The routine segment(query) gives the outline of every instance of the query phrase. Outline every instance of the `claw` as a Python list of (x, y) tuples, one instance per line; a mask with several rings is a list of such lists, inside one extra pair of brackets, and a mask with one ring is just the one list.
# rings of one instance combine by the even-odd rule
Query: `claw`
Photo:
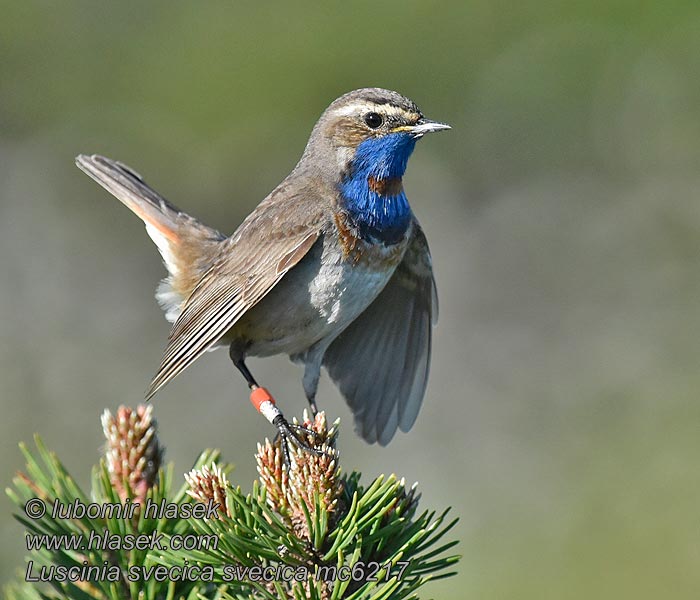
[(281, 446), (287, 468), (291, 467), (291, 455), (289, 449), (290, 444), (304, 451), (317, 456), (324, 456), (324, 452), (312, 446), (303, 439), (302, 435), (307, 436), (315, 437), (316, 433), (308, 428), (295, 424), (290, 424), (281, 414), (273, 420), (273, 424), (278, 428), (278, 437), (281, 443)]

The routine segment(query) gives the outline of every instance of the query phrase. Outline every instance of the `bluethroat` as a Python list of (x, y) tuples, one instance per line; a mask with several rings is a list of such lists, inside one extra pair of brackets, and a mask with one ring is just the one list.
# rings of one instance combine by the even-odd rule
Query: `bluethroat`
[(369, 443), (388, 444), (398, 428), (407, 432), (416, 420), (426, 388), (431, 352), (431, 330), (437, 316), (437, 299), (428, 244), (403, 192), (402, 177), (417, 140), (426, 134), (450, 128), (425, 118), (414, 102), (395, 92), (376, 87), (350, 91), (333, 102), (317, 120), (298, 165), (256, 208), (229, 238), (176, 208), (146, 184), (142, 177), (125, 165), (97, 155), (78, 155), (76, 164), (141, 218), (162, 256), (169, 276), (160, 283), (156, 296), (172, 326), (160, 366), (147, 391), (148, 399), (209, 349), (224, 346), (251, 389), (251, 402), (278, 429), (286, 451), (288, 442), (313, 451), (277, 407), (271, 394), (259, 385), (245, 364), (246, 356), (267, 356), (285, 353), (305, 366), (303, 385), (312, 413), (316, 413), (315, 397), (323, 365), (352, 409), (357, 432)]

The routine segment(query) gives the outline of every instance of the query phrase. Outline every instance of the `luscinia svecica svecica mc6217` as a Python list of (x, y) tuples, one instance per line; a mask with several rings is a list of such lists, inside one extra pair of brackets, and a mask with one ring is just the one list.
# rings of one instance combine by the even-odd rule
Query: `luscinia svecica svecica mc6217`
[(428, 245), (404, 193), (402, 177), (417, 140), (426, 134), (450, 128), (425, 118), (414, 102), (393, 91), (365, 87), (337, 98), (321, 115), (295, 168), (257, 207), (229, 238), (174, 207), (146, 184), (137, 173), (125, 165), (97, 155), (77, 157), (77, 165), (141, 218), (162, 256), (169, 275), (158, 287), (157, 297), (172, 327), (162, 361), (146, 395), (150, 397), (209, 349), (224, 345), (250, 387), (252, 403), (279, 431), (283, 441), (308, 448), (282, 414), (271, 395), (258, 384), (244, 362), (247, 356), (266, 356), (284, 353), (304, 364), (303, 386), (313, 413), (321, 366), (325, 367), (353, 411), (357, 431), (367, 442), (389, 443), (398, 428), (408, 432), (417, 417), (425, 391), (431, 352), (431, 329), (437, 314), (437, 300)]

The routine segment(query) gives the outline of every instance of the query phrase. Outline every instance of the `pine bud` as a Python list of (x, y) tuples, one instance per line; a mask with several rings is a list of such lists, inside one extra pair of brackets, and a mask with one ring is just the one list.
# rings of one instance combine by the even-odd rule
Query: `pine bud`
[(230, 518), (231, 514), (228, 505), (227, 492), (229, 485), (226, 475), (216, 463), (212, 463), (210, 470), (206, 465), (200, 470), (194, 469), (185, 474), (185, 479), (190, 488), (186, 493), (197, 501), (204, 503), (212, 501), (221, 507), (217, 514), (218, 518), (222, 518), (222, 511)]
[(322, 451), (320, 456), (315, 455), (289, 443), (290, 463), (288, 470), (284, 465), (284, 456), (280, 439), (272, 443), (267, 439), (264, 445), (259, 445), (256, 457), (261, 484), (266, 489), (268, 504), (289, 523), (300, 538), (311, 539), (303, 506), (313, 518), (315, 514), (315, 496), (319, 499), (320, 507), (332, 517), (338, 509), (338, 502), (343, 490), (343, 484), (340, 477), (339, 454), (335, 447), (338, 430), (336, 421), (329, 430), (324, 412), (319, 412), (312, 420), (305, 411), (302, 429), (298, 429), (298, 422), (294, 421), (296, 433), (305, 443)]
[(156, 433), (156, 421), (152, 418), (153, 406), (140, 405), (135, 409), (120, 405), (115, 417), (106, 409), (102, 416), (103, 431), (107, 440), (105, 455), (111, 482), (123, 502), (129, 497), (135, 502), (144, 503), (149, 489), (155, 485), (162, 458), (163, 450), (159, 444)]

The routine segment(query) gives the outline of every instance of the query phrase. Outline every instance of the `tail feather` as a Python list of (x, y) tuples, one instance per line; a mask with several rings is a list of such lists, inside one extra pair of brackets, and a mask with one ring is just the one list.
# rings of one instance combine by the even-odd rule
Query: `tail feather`
[(170, 239), (174, 239), (177, 228), (177, 219), (180, 211), (147, 185), (141, 176), (126, 165), (98, 155), (79, 155), (76, 159), (77, 166), (116, 197), (145, 222)]
[(76, 159), (77, 166), (123, 203), (145, 223), (147, 232), (158, 248), (170, 276), (162, 282), (156, 295), (169, 321), (174, 322), (179, 314), (181, 305), (212, 262), (222, 240), (226, 239), (224, 235), (202, 223), (178, 209), (149, 186), (138, 173), (122, 163), (97, 155), (79, 155)]

